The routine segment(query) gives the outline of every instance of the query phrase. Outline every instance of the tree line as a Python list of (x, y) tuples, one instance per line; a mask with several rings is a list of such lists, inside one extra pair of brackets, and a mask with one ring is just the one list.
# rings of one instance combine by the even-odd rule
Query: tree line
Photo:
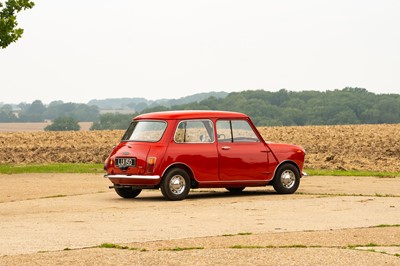
[(53, 120), (60, 117), (70, 117), (78, 121), (83, 122), (89, 122), (98, 121), (100, 113), (98, 106), (90, 106), (85, 104), (69, 103), (65, 103), (61, 101), (55, 101), (46, 106), (40, 100), (36, 100), (30, 104), (26, 103), (20, 103), (18, 106), (18, 111), (13, 110), (13, 106), (6, 104), (0, 107), (0, 122), (43, 122), (47, 120)]
[(139, 114), (158, 111), (177, 110), (221, 110), (242, 112), (250, 116), (257, 126), (288, 126), (356, 124), (386, 124), (400, 123), (400, 94), (374, 94), (362, 88), (352, 88), (348, 87), (340, 90), (326, 91), (308, 91), (294, 92), (283, 89), (276, 92), (272, 92), (261, 90), (251, 90), (230, 93), (224, 98), (209, 97), (200, 101), (195, 101), (190, 103), (168, 106), (160, 105), (142, 110), (133, 114), (108, 113), (100, 115), (99, 107), (93, 105), (70, 103), (64, 103), (60, 101), (53, 102), (46, 106), (39, 99), (29, 104), (23, 103), (18, 105), (20, 111), (16, 114), (11, 105), (4, 105), (0, 107), (0, 122), (41, 122), (47, 120), (54, 120), (60, 117), (71, 117), (74, 121), (87, 122), (94, 122), (91, 130), (118, 129), (125, 129), (133, 117)]
[[(258, 126), (293, 126), (316, 125), (335, 125), (358, 124), (389, 124), (400, 123), (400, 94), (376, 94), (369, 92), (363, 88), (354, 88), (348, 87), (341, 90), (325, 91), (308, 91), (294, 92), (283, 89), (276, 92), (272, 92), (261, 90), (250, 90), (230, 93), (224, 98), (218, 99), (214, 97), (210, 97), (202, 101), (168, 107), (164, 106), (160, 106), (144, 109), (141, 113), (145, 113), (158, 111), (179, 110), (221, 110), (242, 112), (250, 116), (254, 123)], [(116, 114), (111, 116), (103, 115), (100, 116), (100, 121), (93, 125), (93, 129), (120, 128), (126, 128), (131, 118), (136, 115), (126, 116)]]

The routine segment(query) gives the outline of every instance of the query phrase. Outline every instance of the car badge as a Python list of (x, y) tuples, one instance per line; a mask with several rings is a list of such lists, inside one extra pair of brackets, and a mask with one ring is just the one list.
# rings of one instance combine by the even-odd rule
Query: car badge
[(123, 152), (123, 155), (129, 155), (129, 152)]

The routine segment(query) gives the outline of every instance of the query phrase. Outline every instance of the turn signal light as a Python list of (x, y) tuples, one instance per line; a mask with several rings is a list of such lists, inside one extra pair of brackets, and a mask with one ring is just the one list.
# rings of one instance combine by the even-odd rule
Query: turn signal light
[(147, 172), (149, 173), (153, 173), (154, 171), (156, 160), (158, 158), (154, 157), (148, 157), (147, 160)]

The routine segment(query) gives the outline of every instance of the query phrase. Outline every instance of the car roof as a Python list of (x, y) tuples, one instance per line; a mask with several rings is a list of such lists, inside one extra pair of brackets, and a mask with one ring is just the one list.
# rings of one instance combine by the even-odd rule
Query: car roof
[(184, 110), (182, 111), (171, 111), (157, 112), (142, 114), (135, 117), (134, 120), (152, 119), (169, 120), (174, 119), (172, 120), (183, 119), (189, 119), (212, 118), (247, 118), (248, 116), (242, 113), (237, 112), (223, 111), (199, 110)]

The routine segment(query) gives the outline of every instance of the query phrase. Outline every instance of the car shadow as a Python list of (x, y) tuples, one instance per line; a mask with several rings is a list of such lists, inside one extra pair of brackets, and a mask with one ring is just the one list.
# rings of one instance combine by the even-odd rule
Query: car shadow
[[(259, 190), (243, 191), (239, 193), (234, 193), (227, 191), (216, 191), (193, 190), (189, 194), (184, 200), (188, 201), (193, 200), (213, 199), (226, 198), (234, 198), (253, 197), (269, 195), (279, 195), (275, 191), (271, 190)], [(144, 201), (169, 201), (164, 199), (160, 191), (160, 196), (148, 196), (144, 194), (141, 194), (137, 197), (133, 199), (123, 199), (121, 200)]]

